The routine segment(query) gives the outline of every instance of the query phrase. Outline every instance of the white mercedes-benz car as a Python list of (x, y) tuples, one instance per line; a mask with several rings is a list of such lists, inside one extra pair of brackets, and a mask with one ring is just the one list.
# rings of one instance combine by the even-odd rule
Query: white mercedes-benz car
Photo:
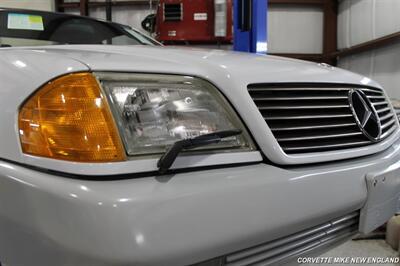
[(387, 221), (396, 212), (400, 189), (400, 155), (399, 124), (389, 99), (380, 85), (366, 77), (326, 65), (270, 56), (222, 51), (165, 47), (127, 26), (71, 15), (35, 11), (0, 9), (0, 261), (6, 266), (149, 265), (236, 265), (276, 265), (325, 250), (352, 237), (359, 232), (368, 233)]

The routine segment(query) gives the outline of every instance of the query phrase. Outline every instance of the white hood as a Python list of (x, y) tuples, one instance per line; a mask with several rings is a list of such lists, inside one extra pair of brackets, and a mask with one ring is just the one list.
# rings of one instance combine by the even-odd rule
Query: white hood
[(315, 82), (328, 83), (339, 83), (358, 84), (374, 86), (380, 86), (374, 82), (362, 76), (344, 70), (310, 62), (286, 58), (220, 50), (212, 50), (193, 48), (171, 47), (133, 46), (78, 45), (68, 46), (53, 46), (40, 49), (51, 54), (55, 54), (75, 59), (85, 64), (94, 71), (148, 72), (153, 73), (160, 73), (183, 74), (203, 77), (212, 81), (220, 79), (226, 76), (242, 84), (257, 83)]

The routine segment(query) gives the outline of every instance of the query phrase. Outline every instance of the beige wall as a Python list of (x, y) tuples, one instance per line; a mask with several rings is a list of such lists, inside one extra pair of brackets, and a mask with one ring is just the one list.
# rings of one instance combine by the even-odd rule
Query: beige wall
[(323, 11), (320, 7), (296, 5), (274, 5), (269, 7), (268, 12), (268, 52), (273, 53), (321, 53), (323, 44)]
[[(396, 32), (400, 31), (400, 0), (341, 0), (339, 5), (338, 28), (338, 48), (346, 48)], [(390, 97), (400, 99), (400, 91), (399, 87), (400, 81), (400, 41), (390, 45), (377, 49), (341, 58), (338, 63), (339, 66), (372, 78), (385, 87)]]
[(0, 7), (9, 7), (27, 9), (34, 9), (39, 10), (54, 11), (54, 0), (0, 0)]

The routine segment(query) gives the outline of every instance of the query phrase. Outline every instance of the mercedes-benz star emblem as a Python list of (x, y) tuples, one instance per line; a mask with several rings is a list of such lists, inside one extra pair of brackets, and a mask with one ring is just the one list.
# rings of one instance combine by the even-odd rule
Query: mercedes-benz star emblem
[(352, 89), (349, 93), (349, 99), (350, 107), (355, 118), (358, 126), (363, 134), (372, 141), (376, 142), (380, 140), (381, 134), (381, 124), (377, 113), (374, 107), (366, 95), (361, 90), (357, 89)]

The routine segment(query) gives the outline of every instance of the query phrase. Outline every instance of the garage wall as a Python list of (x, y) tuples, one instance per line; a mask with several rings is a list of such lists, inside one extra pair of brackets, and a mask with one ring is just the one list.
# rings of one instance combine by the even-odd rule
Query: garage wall
[[(151, 10), (148, 5), (134, 5), (136, 6), (118, 7), (112, 7), (112, 21), (119, 23), (129, 25), (137, 29), (143, 33), (147, 34), (147, 32), (141, 28), (141, 23), (147, 15), (157, 12), (154, 9), (155, 7)], [(95, 8), (90, 8), (90, 17), (106, 20), (106, 12), (104, 7), (99, 7)], [(74, 14), (79, 15), (79, 10), (75, 9), (68, 9), (64, 11), (73, 15)]]
[[(341, 0), (339, 4), (338, 29), (338, 49), (346, 48), (368, 41), (396, 32), (400, 31), (400, 0)], [(339, 59), (338, 64), (339, 66), (375, 79), (383, 85), (389, 93), (390, 97), (400, 99), (400, 65), (397, 63), (400, 62), (400, 42), (395, 44), (363, 53), (357, 54)]]
[(275, 5), (269, 7), (268, 18), (268, 51), (272, 53), (322, 53), (323, 47), (323, 9), (317, 6), (283, 5)]
[[(123, 7), (113, 7), (112, 12), (112, 17), (113, 21), (124, 24), (130, 25), (135, 28), (142, 32), (147, 34), (147, 32), (141, 28), (141, 23), (145, 18), (148, 15), (156, 12), (154, 5), (152, 11), (148, 5), (137, 5), (139, 6)], [(105, 19), (106, 17), (104, 8), (97, 8), (91, 10), (91, 16)]]
[[(269, 8), (268, 21), (268, 29), (269, 39), (268, 48), (271, 53), (322, 53), (323, 17), (323, 12), (320, 7), (293, 5), (275, 5)], [(137, 5), (129, 7), (113, 7), (113, 21), (132, 26), (143, 32), (141, 26), (141, 22), (149, 13), (155, 13), (156, 6), (153, 6), (151, 11), (149, 5)], [(98, 18), (105, 19), (105, 8), (90, 8), (90, 16)], [(67, 13), (79, 14), (79, 10), (66, 10)], [(79, 2), (76, 0), (65, 0), (65, 2)], [(105, 1), (103, 0), (94, 0), (97, 1)]]
[(33, 0), (35, 1), (29, 0), (0, 0), (0, 7), (17, 8), (35, 9), (39, 10), (54, 11), (55, 9), (54, 4), (54, 0)]
[[(156, 12), (156, 6), (153, 4), (150, 8), (150, 4), (144, 5), (127, 6), (119, 7), (112, 7), (112, 20), (115, 22), (132, 26), (142, 32), (147, 34), (147, 32), (142, 29), (141, 24), (144, 18), (148, 15)], [(104, 7), (100, 7), (98, 8), (90, 8), (90, 17), (102, 19), (106, 20), (106, 12)], [(79, 10), (75, 9), (68, 9), (64, 11), (67, 13), (79, 15)], [(79, 0), (63, 0), (66, 2), (79, 2)], [(104, 0), (89, 0), (92, 2), (104, 2)], [(125, 1), (123, 0), (112, 0), (115, 1)]]

